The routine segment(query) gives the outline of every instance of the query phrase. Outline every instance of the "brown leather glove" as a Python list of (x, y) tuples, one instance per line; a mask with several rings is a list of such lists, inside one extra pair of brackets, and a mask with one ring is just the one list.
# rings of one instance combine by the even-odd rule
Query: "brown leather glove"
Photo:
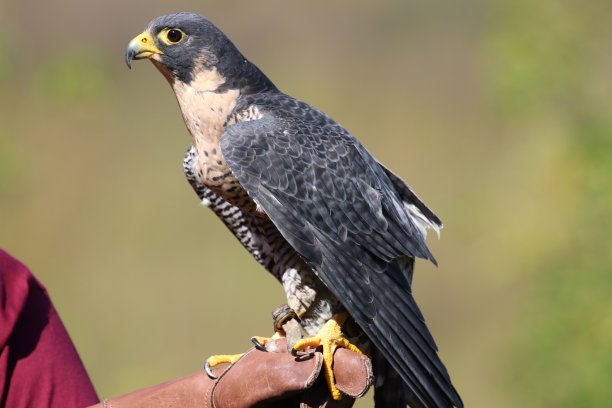
[(210, 379), (203, 371), (175, 380), (130, 393), (120, 397), (105, 400), (93, 407), (102, 408), (118, 408), (163, 407), (206, 408), (284, 407), (349, 407), (368, 390), (372, 380), (372, 371), (370, 361), (367, 357), (341, 348), (336, 351), (334, 358), (334, 372), (338, 388), (346, 395), (339, 401), (331, 400), (324, 377), (321, 372), (322, 356), (320, 352), (295, 357), (288, 353), (284, 339), (280, 339), (266, 345), (267, 352), (256, 348), (249, 349), (235, 364), (228, 368), (215, 370), (216, 380)]

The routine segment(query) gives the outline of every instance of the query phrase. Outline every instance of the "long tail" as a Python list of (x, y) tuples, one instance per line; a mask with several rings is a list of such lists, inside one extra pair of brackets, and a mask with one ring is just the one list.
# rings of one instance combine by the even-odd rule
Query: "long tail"
[(398, 373), (387, 361), (382, 354), (373, 346), (372, 353), (372, 360), (375, 378), (374, 387), (374, 398), (375, 408), (404, 408), (409, 405), (412, 408), (426, 408), (414, 395)]

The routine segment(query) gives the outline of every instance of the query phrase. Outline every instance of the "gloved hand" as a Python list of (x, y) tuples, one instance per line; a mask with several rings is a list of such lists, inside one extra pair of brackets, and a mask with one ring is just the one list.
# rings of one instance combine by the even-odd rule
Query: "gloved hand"
[(133, 392), (120, 397), (105, 400), (93, 407), (100, 408), (130, 408), (151, 407), (218, 408), (275, 407), (349, 407), (367, 391), (372, 381), (372, 372), (370, 360), (364, 356), (339, 347), (335, 354), (333, 368), (338, 388), (346, 395), (339, 401), (333, 401), (330, 396), (321, 370), (323, 356), (318, 351), (306, 355), (294, 356), (288, 353), (283, 338), (266, 344), (266, 351), (256, 348), (250, 349), (232, 366), (215, 370), (216, 380), (210, 379), (203, 370), (189, 376)]

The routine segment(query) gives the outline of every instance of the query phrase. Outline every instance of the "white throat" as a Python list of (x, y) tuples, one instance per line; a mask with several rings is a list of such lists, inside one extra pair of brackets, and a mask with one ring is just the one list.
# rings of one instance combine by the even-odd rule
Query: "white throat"
[(188, 84), (175, 80), (172, 85), (186, 125), (191, 134), (196, 148), (203, 140), (218, 145), (220, 136), (223, 132), (229, 117), (232, 113), (239, 95), (239, 91), (234, 89), (218, 92), (220, 86), (224, 84), (225, 80), (216, 69), (202, 70), (195, 74), (192, 81)]

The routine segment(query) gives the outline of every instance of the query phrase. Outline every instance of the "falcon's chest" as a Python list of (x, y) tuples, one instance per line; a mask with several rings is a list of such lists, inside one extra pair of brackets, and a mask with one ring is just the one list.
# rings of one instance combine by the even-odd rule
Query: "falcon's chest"
[(205, 80), (200, 79), (200, 84), (175, 84), (173, 87), (182, 112), (184, 121), (191, 135), (196, 157), (192, 171), (196, 181), (206, 186), (227, 201), (246, 212), (252, 212), (256, 211), (256, 205), (239, 183), (229, 168), (223, 157), (220, 147), (220, 139), (227, 126), (243, 120), (251, 120), (259, 115), (252, 108), (239, 112), (234, 111), (239, 95), (239, 90), (226, 90), (222, 92), (216, 92), (220, 83), (215, 83), (214, 76)]

